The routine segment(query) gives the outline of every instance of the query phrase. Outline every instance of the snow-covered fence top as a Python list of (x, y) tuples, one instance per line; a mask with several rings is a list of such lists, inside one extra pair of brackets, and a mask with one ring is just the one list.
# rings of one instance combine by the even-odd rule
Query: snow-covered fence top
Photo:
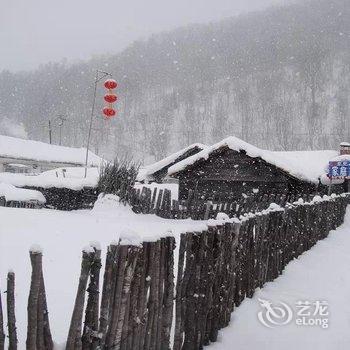
[[(342, 224), (350, 198), (348, 194), (321, 198), (316, 196), (311, 202), (298, 201), (283, 208), (272, 204), (268, 209), (258, 213), (246, 215), (239, 220), (220, 214), (217, 220), (210, 220), (204, 231), (183, 233), (177, 243), (174, 237), (164, 237), (152, 242), (134, 242), (132, 238), (111, 244), (107, 251), (100, 303), (99, 298), (99, 280), (101, 264), (101, 247), (95, 243), (83, 250), (81, 273), (66, 346), (66, 350), (81, 349), (153, 349), (196, 350), (217, 340), (218, 331), (229, 324), (231, 312), (247, 297), (252, 297), (255, 289), (278, 277), (288, 263), (327, 236), (329, 232)], [(49, 329), (48, 311), (45, 294), (41, 264), (41, 250), (36, 248), (31, 251), (33, 273), (28, 308), (28, 332), (27, 343), (52, 342)], [(14, 312), (14, 282), (8, 290), (7, 301), (11, 316)], [(11, 328), (10, 340), (14, 342), (17, 338), (12, 316), (8, 323)], [(11, 271), (8, 281), (14, 281), (14, 275)]]

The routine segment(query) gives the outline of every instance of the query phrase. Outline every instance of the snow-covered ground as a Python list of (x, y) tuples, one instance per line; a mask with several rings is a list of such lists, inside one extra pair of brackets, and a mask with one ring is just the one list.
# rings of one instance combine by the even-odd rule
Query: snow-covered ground
[(81, 260), (81, 249), (92, 241), (99, 241), (105, 255), (107, 245), (123, 236), (138, 240), (152, 240), (160, 236), (172, 234), (178, 237), (180, 232), (193, 231), (201, 231), (207, 227), (204, 223), (187, 220), (167, 220), (151, 215), (136, 215), (128, 208), (118, 205), (112, 198), (97, 205), (94, 210), (90, 211), (60, 212), (62, 211), (9, 208), (0, 207), (0, 287), (3, 292), (6, 288), (6, 274), (10, 268), (16, 273), (16, 308), (18, 324), (19, 343), (19, 349), (25, 349), (26, 327), (26, 309), (29, 290), (31, 270), (29, 256), (29, 249), (34, 244), (39, 244), (43, 249), (43, 264), (52, 332), (54, 340), (58, 343), (63, 343), (66, 339), (79, 276)]
[[(180, 232), (191, 231), (201, 231), (207, 227), (205, 223), (188, 220), (165, 220), (152, 215), (137, 215), (131, 212), (129, 208), (121, 206), (111, 196), (103, 200), (91, 211), (62, 212), (58, 211), (9, 208), (0, 208), (0, 286), (3, 292), (6, 287), (6, 272), (12, 268), (16, 274), (16, 308), (20, 343), (18, 349), (25, 349), (26, 325), (26, 310), (30, 279), (29, 248), (34, 244), (39, 244), (43, 249), (43, 263), (52, 332), (55, 341), (59, 344), (65, 343), (75, 296), (80, 268), (81, 249), (92, 241), (99, 241), (105, 254), (108, 243), (121, 237), (130, 237), (133, 241), (149, 240), (171, 233), (178, 238)], [(231, 325), (221, 332), (219, 342), (210, 346), (213, 350), (250, 349), (268, 350), (293, 349), (307, 350), (314, 346), (318, 349), (345, 349), (350, 343), (350, 303), (348, 302), (350, 293), (350, 209), (345, 224), (298, 259), (288, 265), (283, 275), (275, 281), (268, 284), (251, 299), (246, 299), (233, 315)], [(328, 301), (329, 329), (323, 329), (318, 326), (293, 326), (294, 318), (289, 324), (271, 329), (259, 323), (257, 315), (262, 309), (259, 303), (259, 298), (280, 306), (278, 302), (286, 302), (295, 313), (297, 301)]]
[[(250, 350), (254, 349), (265, 350), (307, 350), (311, 349), (324, 350), (342, 350), (350, 347), (350, 301), (350, 209), (349, 207), (344, 225), (331, 233), (325, 240), (318, 242), (316, 246), (288, 265), (282, 275), (274, 281), (267, 284), (250, 299), (246, 299), (235, 311), (232, 316), (230, 325), (220, 332), (220, 338), (218, 342), (210, 346), (210, 350)], [(260, 323), (258, 316), (259, 311), (266, 316), (258, 299), (268, 301), (281, 308), (280, 302), (284, 302), (291, 308), (293, 315), (290, 323), (269, 328)], [(302, 310), (295, 304), (301, 301), (313, 303), (319, 301), (324, 301), (329, 304), (321, 313), (329, 312), (329, 316), (320, 316), (318, 311), (315, 316), (306, 316), (305, 323), (313, 323), (308, 319), (328, 319), (329, 327), (323, 328), (316, 326), (296, 325), (296, 318), (303, 318), (297, 314)], [(311, 305), (311, 309), (303, 311), (303, 314), (310, 312), (315, 313), (315, 305)], [(277, 323), (285, 320), (274, 318)]]

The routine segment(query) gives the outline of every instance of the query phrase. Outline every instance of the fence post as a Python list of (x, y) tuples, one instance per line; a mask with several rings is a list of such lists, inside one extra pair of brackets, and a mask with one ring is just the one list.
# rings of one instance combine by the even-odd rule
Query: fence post
[(7, 277), (7, 312), (9, 344), (8, 350), (17, 350), (17, 342), (18, 344), (17, 335), (16, 325), (15, 308), (15, 276), (14, 272), (9, 271)]
[(2, 304), (1, 293), (1, 289), (0, 292), (0, 350), (4, 350), (5, 335), (4, 330), (3, 313)]
[(30, 291), (28, 299), (28, 304), (27, 308), (28, 314), (28, 320), (27, 335), (26, 346), (27, 350), (36, 350), (37, 345), (39, 349), (43, 348), (44, 343), (43, 334), (43, 314), (42, 310), (38, 310), (39, 306), (39, 297), (41, 282), (42, 260), (42, 255), (41, 250), (31, 249), (30, 253), (30, 257), (32, 268)]
[(99, 299), (99, 279), (101, 264), (101, 250), (98, 244), (91, 245), (94, 250), (94, 254), (93, 259), (91, 263), (90, 274), (90, 281), (88, 289), (88, 299), (86, 307), (85, 316), (84, 329), (82, 339), (82, 344), (84, 349), (90, 346), (92, 350), (97, 348), (99, 338), (98, 333)]
[(114, 257), (116, 246), (111, 244), (108, 248), (106, 255), (105, 270), (103, 280), (102, 295), (101, 299), (100, 316), (99, 333), (101, 337), (100, 344), (102, 350), (104, 347), (109, 318), (110, 314), (111, 314), (110, 305), (112, 290), (113, 279), (112, 275), (113, 267), (115, 256)]
[(81, 271), (79, 281), (76, 297), (69, 330), (66, 346), (66, 350), (77, 350), (82, 348), (81, 336), (82, 322), (83, 315), (84, 309), (85, 293), (92, 261), (94, 254), (91, 247), (87, 247), (89, 248), (83, 250), (82, 255)]

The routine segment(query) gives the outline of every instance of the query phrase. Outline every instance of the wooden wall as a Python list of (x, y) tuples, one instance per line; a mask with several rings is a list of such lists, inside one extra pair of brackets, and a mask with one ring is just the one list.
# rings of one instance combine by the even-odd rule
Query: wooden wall
[(317, 185), (298, 180), (291, 176), (287, 173), (259, 158), (253, 158), (248, 156), (243, 152), (237, 152), (226, 148), (214, 152), (207, 160), (203, 160), (177, 175), (179, 182), (179, 200), (187, 199), (189, 189), (194, 190), (196, 198), (213, 200), (234, 199), (232, 200), (240, 199), (243, 195), (250, 197), (267, 193), (291, 193), (295, 194), (304, 193), (315, 193), (317, 190)]

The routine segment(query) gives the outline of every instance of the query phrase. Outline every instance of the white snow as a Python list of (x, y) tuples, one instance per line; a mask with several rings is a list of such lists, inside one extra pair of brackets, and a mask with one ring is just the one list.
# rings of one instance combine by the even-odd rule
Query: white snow
[(6, 282), (6, 275), (10, 267), (16, 274), (16, 311), (19, 339), (19, 349), (25, 349), (27, 304), (30, 282), (31, 267), (29, 257), (29, 251), (33, 244), (39, 244), (43, 251), (43, 264), (45, 283), (47, 294), (51, 328), (54, 340), (61, 345), (66, 339), (78, 283), (81, 263), (81, 253), (83, 248), (92, 252), (93, 248), (89, 242), (98, 240), (101, 245), (103, 261), (104, 262), (107, 246), (112, 242), (116, 243), (123, 238), (123, 243), (145, 240), (151, 241), (166, 236), (173, 235), (177, 240), (181, 232), (200, 231), (207, 229), (207, 225), (202, 221), (182, 220), (169, 220), (160, 218), (153, 215), (144, 215), (134, 214), (131, 209), (120, 204), (114, 196), (110, 195), (106, 198), (100, 199), (93, 210), (66, 212), (43, 209), (0, 208), (0, 286), (3, 292)]
[[(16, 316), (20, 343), (19, 349), (24, 348), (26, 333), (26, 309), (29, 290), (31, 269), (29, 258), (29, 251), (35, 243), (43, 253), (43, 265), (51, 327), (54, 340), (60, 344), (65, 343), (79, 277), (82, 248), (91, 253), (94, 247), (98, 247), (96, 240), (100, 243), (104, 261), (107, 245), (118, 242), (138, 244), (142, 240), (154, 240), (160, 237), (173, 235), (178, 243), (180, 232), (199, 232), (211, 225), (217, 225), (228, 221), (237, 222), (237, 219), (229, 219), (223, 215), (219, 215), (219, 221), (211, 220), (207, 222), (187, 220), (169, 220), (150, 215), (134, 214), (131, 209), (119, 203), (116, 196), (108, 195), (100, 198), (92, 211), (83, 211), (63, 212), (59, 211), (11, 208), (0, 208), (0, 284), (3, 291), (6, 280), (6, 275), (10, 267), (16, 274)], [(238, 350), (251, 349), (272, 350), (282, 344), (286, 350), (294, 348), (294, 341), (301, 344), (304, 339), (306, 346), (298, 346), (306, 350), (316, 336), (319, 349), (337, 349), (334, 342), (339, 339), (339, 349), (343, 349), (340, 342), (345, 341), (349, 344), (350, 307), (347, 303), (350, 292), (350, 278), (348, 272), (350, 264), (350, 210), (346, 220), (346, 224), (297, 260), (289, 264), (283, 276), (270, 283), (251, 300), (247, 300), (234, 312), (232, 325), (223, 331), (222, 342), (212, 346), (221, 350), (232, 349), (233, 343)], [(257, 322), (258, 297), (277, 301), (281, 299), (291, 303), (296, 299), (329, 300), (331, 313), (331, 325), (328, 330), (291, 328), (279, 328), (276, 332), (266, 329)], [(316, 197), (315, 201), (326, 200), (330, 197)], [(272, 205), (269, 210), (282, 210), (276, 205)], [(175, 252), (175, 264), (178, 259)]]
[(137, 177), (137, 181), (152, 180), (154, 180), (153, 179), (152, 175), (156, 172), (167, 166), (168, 166), (177, 160), (177, 159), (190, 150), (196, 147), (200, 149), (201, 150), (205, 150), (208, 146), (204, 145), (200, 143), (195, 143), (179, 151), (174, 153), (163, 159), (155, 163), (142, 168), (141, 168)]
[[(74, 148), (48, 144), (46, 143), (31, 140), (27, 140), (6, 136), (0, 135), (0, 157), (47, 162), (68, 163), (74, 165), (85, 165), (86, 148)], [(93, 152), (89, 151), (89, 160), (88, 164), (91, 166), (100, 166), (103, 160)]]
[(38, 191), (18, 188), (10, 184), (0, 182), (0, 197), (4, 196), (6, 201), (14, 201), (25, 202), (36, 201), (40, 203), (44, 203), (47, 201), (46, 200), (42, 193)]
[(59, 168), (47, 171), (37, 175), (32, 175), (8, 173), (0, 173), (0, 182), (11, 184), (18, 187), (37, 187), (48, 188), (52, 187), (61, 188), (68, 188), (74, 190), (80, 190), (85, 187), (93, 188), (97, 186), (99, 175), (99, 168), (96, 167), (87, 169), (87, 177), (84, 179), (85, 167), (68, 167), (66, 168)]
[(208, 158), (212, 152), (226, 146), (235, 151), (246, 150), (247, 155), (254, 158), (258, 157), (290, 174), (295, 177), (309, 182), (318, 183), (318, 178), (326, 171), (329, 160), (337, 156), (339, 152), (330, 150), (318, 151), (293, 151), (281, 152), (264, 150), (250, 144), (238, 138), (232, 136), (225, 139), (182, 161), (175, 164), (168, 169), (168, 175), (172, 176), (201, 159), (208, 159)]
[[(233, 349), (246, 350), (256, 349), (263, 350), (293, 350), (297, 349), (304, 350), (314, 349), (323, 350), (342, 350), (348, 348), (350, 341), (350, 305), (349, 301), (350, 285), (349, 267), (350, 263), (350, 209), (349, 207), (344, 225), (334, 231), (325, 239), (319, 242), (309, 251), (303, 254), (297, 259), (288, 264), (282, 275), (274, 281), (266, 284), (263, 289), (257, 291), (252, 299), (245, 299), (232, 315), (230, 325), (220, 332), (219, 341), (211, 345), (208, 349), (215, 350), (229, 350)], [(329, 327), (295, 325), (296, 303), (300, 301), (324, 301), (328, 302), (329, 320)], [(275, 305), (283, 302), (290, 306), (294, 312), (294, 317), (290, 324), (268, 328), (260, 323), (258, 319), (258, 313), (262, 310), (259, 299), (270, 301)]]

